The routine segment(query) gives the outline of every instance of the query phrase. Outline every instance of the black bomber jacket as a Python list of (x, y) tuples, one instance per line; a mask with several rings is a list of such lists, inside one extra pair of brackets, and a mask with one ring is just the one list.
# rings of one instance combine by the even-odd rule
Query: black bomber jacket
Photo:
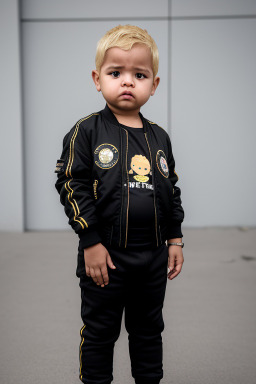
[[(60, 196), (60, 202), (65, 207), (65, 212), (69, 219), (69, 223), (80, 238), (79, 248), (83, 249), (100, 242), (126, 249), (129, 224), (128, 220), (129, 200), (129, 177), (127, 161), (128, 145), (128, 131), (119, 124), (115, 116), (106, 104), (105, 109), (79, 120), (65, 136), (63, 140), (63, 148), (61, 156), (56, 165), (57, 180), (55, 186)], [(178, 179), (175, 169), (175, 165), (170, 138), (166, 131), (157, 125), (145, 119), (140, 112), (143, 124), (145, 139), (147, 143), (150, 155), (154, 200), (155, 222), (155, 235), (152, 240), (154, 246), (159, 246), (168, 239), (182, 237), (181, 224), (184, 218), (184, 211), (181, 205), (180, 188), (176, 186)]]

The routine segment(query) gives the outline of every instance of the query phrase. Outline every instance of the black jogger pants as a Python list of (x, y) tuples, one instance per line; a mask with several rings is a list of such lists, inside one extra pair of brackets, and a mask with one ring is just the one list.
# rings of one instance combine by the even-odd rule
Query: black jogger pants
[(168, 253), (168, 248), (165, 243), (155, 249), (133, 248), (120, 249), (108, 247), (108, 251), (116, 268), (112, 270), (108, 265), (109, 284), (103, 287), (99, 286), (86, 274), (80, 277), (81, 299), (81, 316), (84, 324), (80, 332), (81, 336), (80, 351), (80, 380), (87, 384), (110, 384), (113, 379), (113, 359), (114, 345), (120, 333), (123, 310), (125, 309), (125, 326), (128, 333), (130, 358), (131, 362), (131, 372), (136, 382), (159, 383), (163, 375), (163, 367), (162, 363), (163, 357), (162, 338), (161, 333), (164, 328), (162, 313), (167, 281)]

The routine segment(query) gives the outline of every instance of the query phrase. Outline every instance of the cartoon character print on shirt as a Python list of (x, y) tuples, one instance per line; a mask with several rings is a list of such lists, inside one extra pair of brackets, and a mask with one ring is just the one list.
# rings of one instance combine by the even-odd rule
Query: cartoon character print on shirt
[(152, 175), (150, 163), (146, 156), (135, 154), (131, 159), (129, 174), (133, 176), (130, 179), (130, 187), (133, 188), (142, 188), (153, 189), (153, 187), (150, 181), (150, 176)]

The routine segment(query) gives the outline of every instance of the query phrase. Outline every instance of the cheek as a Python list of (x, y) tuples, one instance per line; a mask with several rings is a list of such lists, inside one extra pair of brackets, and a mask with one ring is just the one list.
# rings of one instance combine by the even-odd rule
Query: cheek
[(146, 98), (150, 96), (152, 91), (152, 86), (151, 84), (147, 84), (147, 85), (141, 88), (141, 92), (143, 96), (144, 97)]
[(104, 85), (105, 86), (105, 90), (110, 94), (117, 89), (118, 84), (116, 83), (118, 82), (107, 80)]

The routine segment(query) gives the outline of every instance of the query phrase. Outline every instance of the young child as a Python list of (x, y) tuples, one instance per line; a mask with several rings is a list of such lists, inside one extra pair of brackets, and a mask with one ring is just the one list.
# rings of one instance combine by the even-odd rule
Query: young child
[[(158, 384), (163, 376), (162, 333), (164, 326), (162, 311), (165, 294), (167, 278), (172, 279), (180, 273), (183, 263), (181, 224), (185, 216), (181, 205), (180, 190), (175, 184), (178, 180), (169, 136), (165, 130), (141, 116), (140, 109), (155, 92), (160, 80), (158, 76), (158, 50), (154, 41), (147, 31), (131, 25), (119, 25), (106, 33), (98, 43), (96, 57), (96, 69), (91, 72), (97, 91), (101, 92), (107, 104), (103, 110), (80, 119), (64, 137), (62, 155), (56, 166), (57, 179), (56, 187), (70, 224), (79, 237), (77, 275), (80, 279), (81, 295), (81, 316), (84, 324), (81, 330), (80, 359), (80, 380), (87, 384), (110, 384), (113, 379), (113, 359), (114, 345), (119, 336), (123, 311), (125, 308), (125, 326), (128, 333), (132, 375), (136, 384)], [(171, 246), (166, 246), (166, 239)]]

